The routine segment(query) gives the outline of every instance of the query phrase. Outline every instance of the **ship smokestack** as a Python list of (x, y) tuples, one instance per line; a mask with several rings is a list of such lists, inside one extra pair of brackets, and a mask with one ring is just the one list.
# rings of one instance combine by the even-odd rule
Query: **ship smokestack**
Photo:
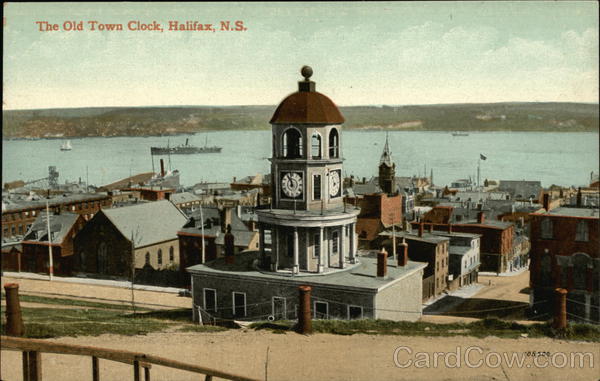
[(161, 175), (161, 177), (164, 177), (165, 176), (164, 161), (163, 159), (160, 159)]

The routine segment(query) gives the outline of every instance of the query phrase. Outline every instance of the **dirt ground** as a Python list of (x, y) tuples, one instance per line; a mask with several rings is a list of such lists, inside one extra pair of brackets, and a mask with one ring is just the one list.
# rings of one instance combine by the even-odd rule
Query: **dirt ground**
[[(308, 336), (293, 333), (275, 334), (262, 331), (231, 330), (217, 333), (162, 333), (131, 337), (108, 335), (93, 337), (56, 339), (60, 342), (139, 351), (222, 370), (263, 380), (426, 380), (549, 380), (597, 380), (599, 375), (600, 347), (595, 343), (572, 342), (547, 339), (512, 339), (460, 337), (445, 337), (439, 338), (395, 336), (359, 335), (346, 336), (323, 334)], [(77, 381), (91, 379), (91, 362), (89, 358), (63, 355), (43, 354), (43, 371), (45, 380)], [(2, 351), (2, 380), (21, 381), (21, 356), (20, 352)], [(522, 367), (510, 367), (506, 361), (498, 366), (497, 358), (487, 354), (491, 352), (524, 355), (526, 351), (550, 352), (549, 357), (536, 357), (540, 367), (536, 367), (532, 357), (526, 357)], [(132, 378), (132, 366), (101, 360), (101, 380), (123, 380)], [(156, 366), (152, 368), (152, 380), (199, 380), (198, 375)], [(574, 369), (569, 362), (563, 367), (565, 357), (555, 355), (558, 351), (569, 357), (571, 352), (591, 352), (583, 367), (576, 360)], [(439, 357), (437, 367), (433, 360), (433, 352), (456, 352), (460, 347), (460, 368), (452, 357)], [(409, 347), (398, 352), (397, 361), (400, 366), (410, 364), (405, 368), (398, 367), (394, 360), (396, 348), (401, 346)], [(428, 356), (430, 360), (428, 368), (417, 368), (426, 363), (416, 361)], [(467, 350), (470, 363), (464, 362)], [(482, 367), (472, 367), (480, 362)], [(592, 356), (593, 366), (589, 365)]]

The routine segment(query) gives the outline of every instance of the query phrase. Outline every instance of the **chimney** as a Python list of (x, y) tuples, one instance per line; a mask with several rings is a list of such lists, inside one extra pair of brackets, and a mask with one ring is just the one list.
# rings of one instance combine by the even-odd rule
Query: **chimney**
[(353, 187), (354, 183), (354, 175), (351, 175), (350, 178), (350, 187)]
[(543, 208), (547, 211), (549, 211), (550, 197), (551, 196), (547, 193), (544, 193), (543, 196)]
[(366, 177), (363, 177), (362, 179), (362, 183), (365, 184), (366, 184)]
[(234, 264), (235, 262), (234, 250), (235, 246), (235, 239), (232, 233), (232, 228), (229, 223), (226, 228), (226, 233), (224, 237), (225, 260), (226, 264)]
[(237, 179), (234, 175), (233, 179), (233, 183), (235, 183)]
[(447, 227), (447, 231), (448, 233), (452, 233), (453, 232), (452, 229), (452, 224), (450, 223), (448, 223)]
[(408, 262), (408, 244), (404, 238), (403, 239), (403, 240), (401, 244), (400, 243), (401, 248), (397, 258), (398, 262), (398, 266), (406, 266)]
[(160, 159), (161, 175), (161, 177), (164, 177), (165, 176), (164, 161), (163, 159)]
[(576, 203), (577, 208), (578, 207), (582, 207), (582, 198), (581, 187), (578, 188)]
[(477, 217), (477, 221), (479, 224), (483, 224), (485, 221), (485, 214), (482, 212), (478, 212)]
[(380, 278), (384, 278), (387, 274), (387, 253), (386, 251), (383, 247), (379, 253), (378, 251), (377, 258), (377, 277)]
[(424, 226), (424, 225), (421, 221), (419, 224), (418, 232), (418, 236), (421, 237), (423, 236)]

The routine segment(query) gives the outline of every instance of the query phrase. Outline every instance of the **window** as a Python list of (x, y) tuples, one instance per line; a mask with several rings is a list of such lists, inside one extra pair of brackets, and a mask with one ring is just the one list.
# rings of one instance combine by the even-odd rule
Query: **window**
[(145, 265), (150, 265), (150, 253), (148, 252), (146, 252), (145, 257)]
[(162, 249), (159, 249), (157, 255), (157, 257), (158, 265), (162, 265)]
[(320, 256), (320, 234), (315, 234), (314, 237), (314, 244), (313, 257), (316, 258)]
[(32, 216), (36, 216), (36, 211), (35, 210), (31, 212)]
[(589, 231), (588, 222), (584, 220), (581, 220), (577, 222), (576, 233), (576, 241), (580, 241), (587, 242), (589, 239)]
[(275, 320), (282, 320), (286, 319), (286, 299), (282, 297), (273, 297), (272, 300), (272, 314)]
[(329, 138), (329, 157), (332, 158), (338, 158), (339, 156), (339, 136), (337, 130), (335, 128), (330, 131)]
[(314, 175), (313, 178), (313, 200), (320, 200), (321, 198), (321, 175)]
[(361, 306), (357, 306), (349, 305), (348, 308), (348, 319), (351, 320), (358, 319), (362, 319), (363, 317), (363, 309)]
[(335, 230), (332, 234), (332, 254), (336, 254), (338, 253), (339, 239), (339, 233), (336, 231)]
[(289, 128), (283, 135), (283, 157), (288, 158), (298, 158), (302, 157), (303, 153), (302, 141), (302, 137), (299, 131), (293, 128)]
[(311, 155), (313, 159), (320, 159), (321, 157), (321, 135), (315, 132), (312, 136), (311, 141)]
[(233, 316), (236, 317), (245, 317), (246, 315), (246, 295), (245, 293), (237, 292), (233, 292)]
[(174, 261), (174, 247), (172, 246), (170, 246), (169, 251), (169, 261), (172, 262)]
[(315, 301), (314, 304), (314, 318), (317, 319), (328, 319), (328, 303), (326, 302)]
[(204, 309), (208, 312), (217, 312), (217, 297), (216, 290), (207, 288), (203, 288), (204, 296)]
[(541, 223), (541, 238), (544, 239), (549, 239), (553, 238), (553, 224), (551, 219), (549, 218), (544, 218)]

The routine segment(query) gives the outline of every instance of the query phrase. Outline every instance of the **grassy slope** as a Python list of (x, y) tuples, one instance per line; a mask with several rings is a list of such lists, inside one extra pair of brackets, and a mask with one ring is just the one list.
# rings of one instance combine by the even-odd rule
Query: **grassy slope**
[[(42, 338), (69, 336), (93, 336), (107, 333), (123, 335), (140, 335), (169, 330), (188, 332), (213, 332), (227, 329), (215, 326), (201, 326), (191, 322), (191, 309), (158, 310), (141, 312), (134, 316), (128, 311), (119, 310), (122, 305), (71, 300), (37, 296), (27, 301), (46, 304), (49, 308), (22, 308), (23, 318), (26, 329), (25, 337)], [(490, 336), (516, 338), (525, 335), (529, 337), (553, 337), (567, 339), (600, 342), (600, 327), (587, 324), (571, 324), (566, 331), (556, 331), (547, 323), (526, 325), (495, 319), (486, 319), (472, 323), (437, 324), (421, 322), (399, 322), (366, 319), (350, 321), (338, 320), (313, 320), (313, 328), (315, 332), (348, 335), (359, 333), (372, 334), (418, 336), (466, 336), (485, 337)], [(294, 321), (260, 322), (251, 324), (252, 329), (268, 329), (277, 334), (293, 330)], [(58, 304), (74, 306), (68, 309), (49, 307)], [(29, 298), (25, 295), (21, 295), (22, 301)], [(6, 323), (2, 312), (2, 326)]]

